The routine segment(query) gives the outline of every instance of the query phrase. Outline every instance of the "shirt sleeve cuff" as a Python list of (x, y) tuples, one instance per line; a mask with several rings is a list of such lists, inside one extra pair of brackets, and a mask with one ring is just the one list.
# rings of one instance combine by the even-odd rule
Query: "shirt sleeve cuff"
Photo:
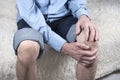
[(82, 8), (84, 9), (81, 9), (77, 11), (76, 12), (75, 18), (76, 16), (78, 19), (83, 15), (85, 15), (91, 20), (90, 16), (88, 14), (88, 10), (86, 8)]

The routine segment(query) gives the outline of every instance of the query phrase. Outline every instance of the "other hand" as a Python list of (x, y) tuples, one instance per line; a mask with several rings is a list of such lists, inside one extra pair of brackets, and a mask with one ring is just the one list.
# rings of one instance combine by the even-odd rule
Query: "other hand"
[(90, 41), (98, 41), (99, 39), (98, 35), (98, 31), (96, 27), (90, 20), (86, 15), (82, 15), (76, 24), (76, 33), (78, 36), (83, 29), (85, 33), (85, 40)]
[(71, 43), (65, 43), (62, 48), (61, 52), (70, 56), (76, 60), (80, 62), (85, 66), (90, 64), (94, 62), (97, 57), (97, 49), (91, 50), (89, 49), (91, 48), (83, 43), (75, 42)]

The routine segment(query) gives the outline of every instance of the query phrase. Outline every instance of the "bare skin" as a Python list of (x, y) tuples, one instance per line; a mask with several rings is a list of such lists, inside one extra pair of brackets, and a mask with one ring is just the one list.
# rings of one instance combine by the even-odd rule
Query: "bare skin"
[(37, 80), (38, 75), (37, 72), (37, 58), (39, 54), (39, 51), (40, 47), (38, 43), (34, 41), (31, 41), (28, 40), (21, 42), (20, 46), (18, 48), (18, 54), (16, 66), (16, 71), (18, 80)]
[(68, 55), (72, 57), (73, 58), (78, 61), (76, 69), (76, 72), (77, 80), (93, 80), (95, 76), (97, 65), (97, 60), (98, 52), (97, 54), (98, 48), (97, 46), (99, 45), (97, 43), (99, 39), (98, 34), (98, 32), (95, 25), (91, 22), (87, 16), (83, 15), (82, 15), (76, 24), (76, 34), (78, 35), (76, 41), (77, 39), (77, 42), (71, 43), (65, 43), (62, 49), (62, 51), (63, 53)]
[[(96, 29), (91, 23), (87, 17), (83, 15), (78, 21), (76, 24), (76, 34), (81, 36), (77, 40), (77, 42), (69, 43), (65, 43), (62, 48), (61, 51), (62, 53), (66, 54), (71, 57), (78, 61), (78, 64), (76, 69), (77, 71), (77, 79), (80, 80), (92, 80), (94, 77), (95, 72), (96, 68), (97, 51), (97, 48), (96, 43), (98, 39), (98, 33)], [(16, 71), (18, 80), (36, 80), (38, 79), (37, 68), (37, 58), (39, 54), (40, 45), (36, 42), (34, 41), (26, 40), (22, 42), (21, 43), (18, 48), (17, 53), (18, 53), (16, 67)], [(81, 31), (84, 31), (85, 36), (84, 38), (81, 35)], [(80, 39), (83, 39), (85, 38), (82, 43), (82, 40)], [(92, 73), (94, 74), (90, 75), (92, 71)], [(80, 73), (83, 72), (85, 73)], [(92, 29), (91, 27), (92, 25)], [(96, 46), (93, 46), (94, 45)], [(86, 77), (88, 78), (85, 78)]]
[(78, 36), (81, 32), (82, 31), (84, 30), (85, 38), (86, 42), (87, 41), (95, 42), (99, 40), (99, 36), (97, 27), (94, 25), (86, 15), (82, 15), (76, 24), (76, 33)]
[[(75, 43), (67, 44), (63, 46), (69, 45), (69, 46), (68, 50), (67, 48), (62, 52), (66, 51), (65, 52), (68, 52), (67, 55), (70, 56), (78, 61), (77, 63), (76, 70), (76, 74), (77, 80), (94, 80), (95, 75), (97, 66), (97, 54), (98, 56), (97, 51), (97, 42), (88, 42), (86, 41), (82, 43), (82, 41), (83, 40), (79, 39), (84, 37), (81, 35), (79, 35), (77, 39), (78, 41)], [(89, 48), (86, 47), (90, 46), (89, 47)], [(67, 53), (63, 53), (65, 54)], [(84, 43), (86, 44), (83, 44)], [(87, 45), (89, 46), (86, 46)], [(70, 50), (71, 49), (73, 50)]]
[[(98, 54), (96, 52), (95, 56), (90, 55), (93, 57), (82, 57), (80, 61), (78, 61), (76, 69), (76, 72), (77, 80), (94, 80), (96, 72), (97, 66), (97, 58)], [(83, 30), (79, 36), (77, 36), (77, 42), (82, 42), (89, 46), (90, 46), (89, 52), (90, 50), (91, 52), (98, 48), (98, 43), (96, 42), (86, 41), (85, 38), (84, 32)]]

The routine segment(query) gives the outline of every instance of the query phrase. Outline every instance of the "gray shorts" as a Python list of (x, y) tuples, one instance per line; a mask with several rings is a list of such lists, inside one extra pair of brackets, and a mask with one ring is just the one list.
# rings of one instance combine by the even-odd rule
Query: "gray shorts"
[[(16, 55), (17, 55), (17, 49), (19, 45), (22, 41), (29, 40), (35, 41), (39, 43), (40, 45), (40, 53), (39, 57), (41, 56), (44, 50), (44, 41), (43, 37), (40, 32), (37, 31), (33, 29), (23, 20), (23, 19), (19, 21), (17, 25), (18, 25), (18, 29), (16, 33), (14, 34), (13, 45)], [(69, 42), (74, 42), (76, 38), (75, 29), (75, 25), (74, 25), (77, 21), (77, 19), (75, 18), (72, 17), (74, 16), (68, 16), (64, 18), (53, 22), (52, 23), (48, 22), (47, 23), (51, 28), (51, 29), (63, 38)]]

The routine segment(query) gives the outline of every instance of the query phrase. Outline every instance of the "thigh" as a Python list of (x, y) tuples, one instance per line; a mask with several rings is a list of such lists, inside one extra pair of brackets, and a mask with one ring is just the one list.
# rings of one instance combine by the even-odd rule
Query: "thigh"
[(75, 19), (72, 15), (68, 15), (70, 16), (67, 16), (59, 20), (52, 22), (50, 25), (53, 31), (60, 35), (62, 37), (67, 40), (66, 36), (68, 32), (73, 24), (77, 24), (75, 23), (79, 20), (76, 18)]

